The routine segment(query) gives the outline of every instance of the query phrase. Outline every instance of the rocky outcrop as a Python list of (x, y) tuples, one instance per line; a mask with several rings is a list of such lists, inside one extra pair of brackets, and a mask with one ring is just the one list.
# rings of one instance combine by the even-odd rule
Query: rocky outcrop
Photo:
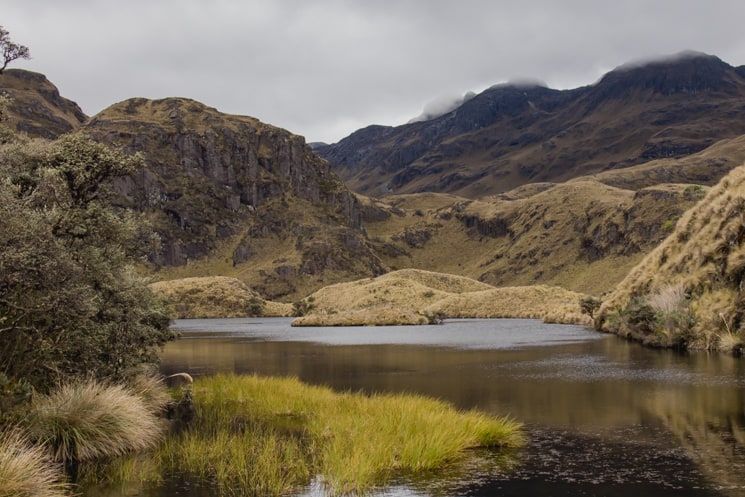
[[(293, 254), (276, 253), (276, 263), (261, 268), (262, 279), (283, 290), (269, 292), (273, 299), (294, 292), (293, 280), (305, 275), (319, 275), (329, 271), (346, 271), (353, 275), (371, 275), (384, 271), (368, 246), (362, 224), (362, 211), (356, 198), (331, 170), (328, 162), (316, 156), (301, 137), (249, 117), (226, 115), (195, 101), (178, 98), (151, 100), (137, 98), (115, 104), (91, 119), (84, 130), (96, 139), (144, 156), (147, 167), (133, 176), (118, 181), (115, 186), (119, 205), (146, 213), (163, 240), (161, 251), (149, 253), (150, 262), (158, 266), (179, 266), (222, 250), (229, 244), (233, 266), (253, 264), (258, 253), (264, 255), (269, 245), (282, 246)], [(294, 265), (280, 261), (286, 260), (300, 260)]]
[(9, 110), (10, 125), (18, 131), (25, 133), (32, 137), (39, 137), (53, 139), (63, 134), (71, 132), (79, 128), (88, 118), (76, 103), (60, 96), (58, 89), (43, 74), (17, 69), (9, 69), (0, 74), (0, 91), (8, 95), (11, 99)]

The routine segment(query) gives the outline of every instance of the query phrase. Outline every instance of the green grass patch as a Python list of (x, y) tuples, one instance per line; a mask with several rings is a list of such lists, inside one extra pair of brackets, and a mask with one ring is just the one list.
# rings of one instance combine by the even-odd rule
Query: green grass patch
[(361, 393), (336, 393), (328, 388), (306, 385), (295, 379), (249, 376), (220, 375), (199, 379), (193, 386), (197, 417), (181, 435), (169, 439), (156, 457), (168, 472), (215, 482), (223, 495), (281, 495), (308, 483), (313, 476), (319, 475), (333, 493), (363, 492), (374, 486), (383, 485), (395, 476), (404, 476), (441, 469), (464, 458), (468, 449), (480, 447), (513, 447), (522, 444), (520, 424), (505, 418), (496, 418), (475, 411), (463, 412), (444, 402), (419, 396), (378, 394), (369, 396)]

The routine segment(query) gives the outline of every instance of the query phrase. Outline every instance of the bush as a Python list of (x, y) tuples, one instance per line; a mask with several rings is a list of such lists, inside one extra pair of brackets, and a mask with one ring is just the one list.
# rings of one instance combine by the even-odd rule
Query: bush
[(110, 149), (83, 136), (64, 136), (52, 144), (16, 143), (0, 147), (0, 354), (5, 374), (12, 380), (28, 380), (37, 390), (46, 391), (56, 383), (72, 376), (125, 379), (142, 364), (158, 362), (157, 348), (176, 336), (168, 329), (170, 321), (163, 306), (132, 268), (137, 254), (136, 239), (140, 226), (132, 217), (116, 212), (102, 200), (113, 178), (134, 172), (142, 163), (141, 159)]
[(589, 315), (591, 319), (594, 319), (594, 314), (600, 307), (602, 303), (600, 299), (590, 296), (580, 299), (580, 303), (581, 313)]

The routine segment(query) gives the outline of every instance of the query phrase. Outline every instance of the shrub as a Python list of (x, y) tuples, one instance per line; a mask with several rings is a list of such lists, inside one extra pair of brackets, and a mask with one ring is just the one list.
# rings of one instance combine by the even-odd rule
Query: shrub
[(263, 300), (255, 296), (248, 301), (247, 312), (249, 316), (257, 317), (261, 317), (264, 313), (264, 309), (265, 305)]
[(630, 302), (622, 314), (625, 321), (630, 331), (634, 334), (644, 336), (652, 334), (656, 329), (658, 325), (657, 320), (657, 314), (654, 308), (644, 299), (639, 297), (635, 297)]
[(0, 429), (15, 419), (20, 414), (18, 413), (19, 407), (30, 401), (32, 389), (30, 385), (23, 380), (14, 381), (8, 378), (4, 373), (0, 373)]
[(68, 495), (69, 486), (64, 481), (63, 473), (50, 459), (42, 448), (30, 444), (28, 440), (17, 432), (0, 432), (0, 497), (63, 497)]
[(580, 299), (580, 305), (581, 313), (589, 315), (591, 319), (594, 319), (594, 313), (601, 307), (602, 301), (595, 297), (589, 296)]
[(297, 301), (293, 303), (293, 316), (297, 317), (301, 317), (307, 314), (316, 307), (314, 303), (316, 299), (312, 296), (305, 299)]

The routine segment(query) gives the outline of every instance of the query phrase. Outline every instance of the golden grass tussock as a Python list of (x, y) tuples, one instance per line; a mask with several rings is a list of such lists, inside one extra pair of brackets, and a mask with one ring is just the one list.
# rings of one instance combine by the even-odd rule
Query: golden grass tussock
[(292, 305), (264, 300), (257, 292), (252, 290), (243, 282), (235, 278), (219, 276), (195, 277), (155, 282), (150, 285), (153, 291), (164, 298), (168, 303), (172, 315), (178, 318), (223, 318), (257, 316), (290, 316), (292, 312)]
[(588, 317), (582, 314), (579, 301), (585, 295), (555, 287), (538, 286), (498, 288), (464, 277), (411, 269), (392, 272), (376, 278), (371, 278), (325, 287), (312, 295), (315, 307), (311, 313), (293, 321), (293, 326), (336, 326), (424, 324), (433, 322), (433, 317), (471, 318), (531, 318), (540, 319), (548, 322), (590, 324)]
[[(680, 218), (670, 236), (639, 263), (608, 297), (601, 308), (596, 325), (602, 329), (645, 340), (653, 344), (712, 349), (741, 349), (745, 338), (742, 316), (742, 282), (745, 275), (745, 165), (733, 170), (706, 194), (702, 200)], [(684, 326), (675, 326), (673, 330), (678, 336), (674, 343), (666, 343), (667, 332), (660, 333), (660, 324), (671, 317), (682, 318)], [(652, 312), (642, 310), (644, 305), (648, 305)]]
[[(72, 464), (114, 457), (152, 448), (163, 438), (164, 427), (154, 412), (153, 404), (121, 385), (106, 385), (96, 381), (90, 380), (85, 382), (71, 383), (62, 385), (49, 394), (36, 396), (32, 401), (25, 424), (30, 437), (36, 444), (45, 449), (54, 461)], [(149, 398), (156, 397), (148, 393)]]
[(475, 411), (460, 412), (447, 403), (419, 396), (351, 393), (336, 393), (328, 388), (306, 385), (296, 379), (249, 376), (220, 375), (213, 377), (196, 379), (193, 396), (197, 407), (197, 418), (191, 428), (180, 436), (167, 442), (160, 457), (172, 472), (184, 472), (216, 481), (223, 494), (258, 495), (282, 495), (310, 482), (312, 476), (319, 474), (333, 494), (360, 493), (387, 482), (391, 477), (438, 469), (446, 464), (464, 458), (468, 449), (478, 447), (514, 447), (523, 443), (519, 424), (509, 419), (489, 416)]
[(59, 466), (53, 463), (44, 449), (31, 444), (28, 438), (16, 431), (1, 431), (0, 436), (0, 497), (62, 497), (70, 495), (71, 486), (65, 483), (64, 474)]

